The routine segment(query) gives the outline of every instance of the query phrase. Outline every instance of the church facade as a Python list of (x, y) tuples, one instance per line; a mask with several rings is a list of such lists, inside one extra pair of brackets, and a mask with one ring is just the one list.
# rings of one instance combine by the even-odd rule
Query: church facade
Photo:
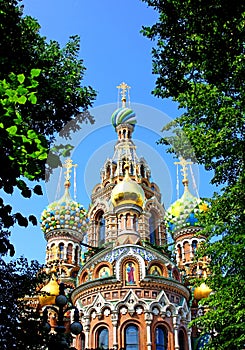
[[(166, 211), (161, 201), (161, 194), (158, 186), (151, 179), (151, 171), (145, 159), (138, 157), (136, 147), (133, 141), (133, 133), (136, 122), (135, 112), (126, 106), (126, 94), (128, 86), (123, 82), (120, 86), (122, 95), (122, 106), (113, 113), (111, 118), (117, 137), (112, 158), (106, 158), (100, 174), (100, 183), (96, 184), (91, 195), (91, 204), (88, 210), (72, 199), (69, 192), (72, 163), (69, 159), (66, 163), (66, 171), (65, 192), (61, 199), (49, 205), (42, 214), (42, 228), (47, 241), (46, 264), (50, 271), (56, 266), (59, 281), (63, 281), (69, 290), (72, 303), (78, 308), (80, 320), (83, 326), (83, 332), (74, 338), (73, 345), (77, 350), (92, 349), (161, 350), (189, 350), (197, 348), (197, 335), (188, 325), (197, 312), (199, 299), (204, 296), (200, 294), (195, 296), (188, 285), (188, 278), (204, 275), (207, 261), (195, 261), (195, 252), (198, 244), (205, 239), (198, 224), (196, 213), (208, 209), (202, 201), (191, 194), (188, 188), (187, 163), (183, 159), (179, 162), (183, 168), (183, 196), (174, 203)], [(170, 252), (168, 246), (167, 229), (172, 236), (174, 250)], [(85, 235), (88, 249), (83, 258), (81, 245)]]

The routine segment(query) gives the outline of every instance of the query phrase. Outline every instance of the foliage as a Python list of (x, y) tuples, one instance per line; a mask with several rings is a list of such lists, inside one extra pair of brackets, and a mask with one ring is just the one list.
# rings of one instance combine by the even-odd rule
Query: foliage
[[(71, 149), (70, 145), (64, 145), (52, 150), (52, 142), (56, 133), (61, 132), (63, 137), (69, 138), (71, 133), (79, 129), (82, 122), (94, 122), (87, 110), (96, 96), (95, 92), (91, 87), (81, 86), (85, 68), (82, 60), (78, 58), (79, 50), (79, 37), (72, 36), (63, 49), (57, 41), (47, 42), (45, 37), (41, 36), (39, 32), (40, 27), (37, 21), (29, 16), (23, 16), (19, 0), (11, 0), (9, 1), (0, 1), (0, 34), (1, 38), (0, 49), (0, 143), (2, 151), (0, 157), (1, 166), (0, 171), (0, 187), (6, 194), (12, 194), (16, 188), (24, 198), (30, 198), (33, 193), (42, 195), (41, 185), (30, 186), (30, 181), (37, 181), (45, 179), (45, 170), (48, 175), (54, 168), (61, 165), (60, 155), (68, 156)], [(12, 207), (0, 198), (0, 220), (2, 229), (7, 230), (16, 223), (22, 226), (27, 227), (28, 223), (37, 224), (36, 218), (31, 214), (27, 220), (21, 213), (12, 213)], [(10, 244), (8, 231), (1, 231), (0, 254), (10, 252), (12, 256), (15, 248)]]
[[(244, 333), (245, 327), (244, 287), (245, 271), (243, 262), (245, 238), (243, 224), (245, 218), (244, 201), (244, 140), (245, 88), (243, 78), (245, 72), (245, 3), (240, 1), (230, 2), (226, 0), (201, 0), (197, 1), (187, 0), (144, 0), (159, 12), (159, 21), (151, 27), (143, 27), (144, 36), (157, 41), (153, 53), (153, 73), (157, 74), (156, 85), (153, 94), (164, 99), (170, 97), (186, 111), (176, 120), (164, 127), (165, 131), (173, 130), (175, 134), (161, 139), (160, 143), (168, 146), (168, 151), (196, 161), (205, 166), (206, 170), (213, 170), (212, 183), (223, 188), (210, 200), (211, 208), (206, 215), (201, 216), (204, 232), (209, 235), (204, 247), (199, 252), (200, 256), (209, 255), (211, 259), (210, 268), (211, 274), (206, 282), (213, 290), (214, 294), (204, 301), (208, 309), (205, 315), (195, 320), (204, 333), (210, 333), (212, 337), (208, 345), (208, 349), (240, 349), (244, 347), (245, 341)], [(191, 149), (180, 135), (180, 127), (188, 138)]]
[[(77, 36), (71, 37), (63, 49), (57, 41), (47, 42), (45, 37), (41, 36), (39, 32), (40, 27), (37, 21), (29, 16), (23, 16), (19, 0), (0, 1), (0, 143), (1, 148), (0, 161), (0, 189), (7, 194), (13, 194), (17, 190), (25, 198), (30, 198), (32, 194), (42, 195), (42, 187), (36, 182), (45, 179), (45, 169), (48, 173), (60, 164), (60, 154), (67, 155), (71, 149), (70, 145), (58, 146), (52, 152), (52, 143), (57, 133), (62, 133), (62, 137), (69, 138), (71, 133), (79, 129), (82, 122), (94, 122), (87, 110), (95, 98), (95, 91), (90, 87), (81, 85), (85, 70), (82, 60), (78, 58), (79, 50), (79, 40)], [(37, 225), (37, 219), (31, 213), (27, 219), (19, 212), (13, 214), (11, 205), (5, 203), (2, 197), (0, 203), (0, 309), (1, 349), (39, 349), (43, 341), (39, 331), (38, 314), (35, 309), (29, 308), (24, 297), (28, 294), (32, 297), (39, 279), (38, 271), (40, 267), (37, 262), (29, 263), (23, 258), (7, 263), (3, 258), (6, 254), (14, 255), (14, 247), (10, 241), (10, 228), (16, 223), (21, 226), (25, 227), (30, 223)]]
[(38, 345), (42, 344), (43, 340), (40, 334), (40, 317), (38, 312), (29, 304), (27, 299), (24, 299), (25, 295), (34, 296), (37, 287), (42, 280), (43, 276), (38, 273), (40, 266), (37, 262), (28, 263), (26, 259), (22, 257), (14, 261), (7, 263), (0, 257), (0, 278), (1, 282), (0, 287), (0, 313), (1, 317), (0, 328), (1, 331), (0, 346), (2, 350), (13, 349), (38, 349)]

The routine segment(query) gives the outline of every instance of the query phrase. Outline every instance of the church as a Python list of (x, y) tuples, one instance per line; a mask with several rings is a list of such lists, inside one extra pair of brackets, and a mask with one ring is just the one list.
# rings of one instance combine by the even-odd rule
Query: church
[[(47, 243), (46, 256), (46, 272), (56, 272), (49, 282), (42, 290), (51, 294), (40, 298), (40, 309), (43, 310), (54, 303), (54, 296), (59, 295), (58, 284), (63, 281), (71, 302), (79, 310), (79, 320), (83, 327), (82, 332), (73, 338), (72, 345), (76, 350), (95, 349), (155, 350), (181, 350), (202, 349), (204, 339), (199, 336), (198, 330), (187, 327), (198, 312), (198, 301), (209, 294), (210, 290), (204, 283), (194, 290), (188, 283), (191, 278), (207, 274), (207, 260), (198, 261), (194, 256), (199, 243), (205, 240), (195, 214), (208, 210), (205, 202), (191, 194), (188, 184), (188, 162), (181, 158), (179, 163), (182, 167), (183, 183), (182, 196), (167, 209), (161, 201), (161, 195), (158, 185), (151, 181), (151, 170), (145, 159), (137, 155), (137, 149), (134, 143), (133, 134), (136, 124), (136, 115), (127, 103), (128, 84), (123, 83), (119, 86), (121, 95), (121, 107), (115, 110), (110, 118), (116, 137), (113, 155), (105, 160), (100, 173), (100, 182), (94, 186), (91, 196), (91, 204), (87, 209), (73, 199), (70, 194), (71, 174), (74, 165), (71, 159), (67, 159), (64, 165), (65, 173), (64, 194), (60, 199), (48, 205), (41, 215), (41, 226)], [(55, 328), (55, 317), (50, 309), (50, 325)], [(69, 332), (69, 314), (66, 328)], [(167, 238), (171, 235), (171, 245)]]

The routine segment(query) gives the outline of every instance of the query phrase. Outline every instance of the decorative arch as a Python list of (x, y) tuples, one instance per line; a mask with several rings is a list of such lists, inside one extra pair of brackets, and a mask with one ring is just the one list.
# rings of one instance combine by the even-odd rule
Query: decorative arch
[(127, 250), (126, 256), (124, 255), (118, 260), (116, 261), (115, 270), (116, 274), (116, 278), (119, 280), (124, 281), (126, 276), (125, 272), (123, 269), (128, 261), (133, 261), (137, 264), (138, 270), (137, 268), (138, 277), (138, 281), (143, 279), (145, 276), (145, 263), (143, 258), (137, 254), (136, 254), (132, 251), (131, 253), (130, 249), (128, 252)]
[(172, 270), (172, 278), (180, 282), (181, 282), (181, 279), (180, 274), (176, 267), (175, 266)]
[[(108, 323), (102, 322), (98, 322), (100, 323), (96, 323), (92, 328), (90, 332), (92, 334), (91, 343), (91, 348), (104, 349), (109, 349), (109, 328), (107, 324)], [(106, 339), (107, 344), (104, 344), (104, 346), (99, 346), (99, 339), (100, 331), (102, 330), (105, 329), (108, 331), (108, 335), (107, 339), (104, 338), (105, 341)], [(95, 311), (96, 310), (92, 309), (90, 314)]]
[(101, 208), (97, 210), (94, 215), (95, 233), (97, 246), (100, 246), (104, 244), (105, 242), (105, 219), (104, 217), (105, 211)]
[(89, 279), (89, 273), (87, 269), (83, 271), (80, 276), (79, 279), (80, 284), (81, 284), (88, 281)]
[(109, 349), (109, 331), (108, 327), (102, 325), (102, 326), (99, 327), (96, 332), (96, 348), (98, 348), (102, 350), (105, 349)]
[(155, 349), (158, 350), (167, 350), (169, 341), (168, 339), (169, 337), (169, 331), (167, 326), (166, 328), (166, 325), (161, 322), (162, 323), (157, 323), (154, 328), (153, 335), (153, 342), (155, 345)]
[(168, 271), (165, 265), (158, 261), (152, 261), (149, 265), (148, 270), (148, 274), (150, 275), (157, 276), (168, 277)]
[[(125, 350), (139, 350), (143, 344), (140, 343), (140, 334), (142, 334), (142, 328), (140, 324), (136, 319), (131, 319), (133, 320), (128, 320), (126, 321), (121, 325), (119, 335), (120, 333), (121, 340), (120, 342)], [(130, 337), (130, 332), (131, 334), (131, 340)]]
[(93, 279), (99, 278), (103, 278), (111, 276), (113, 273), (113, 269), (111, 265), (107, 262), (101, 262), (101, 263), (97, 265), (94, 271), (93, 275)]

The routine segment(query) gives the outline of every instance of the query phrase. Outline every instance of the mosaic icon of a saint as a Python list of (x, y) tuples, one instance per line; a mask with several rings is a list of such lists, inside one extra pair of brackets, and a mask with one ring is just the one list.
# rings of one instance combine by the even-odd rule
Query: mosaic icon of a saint
[(162, 274), (161, 271), (159, 267), (155, 265), (153, 265), (150, 269), (150, 275), (159, 276), (163, 275)]
[(110, 274), (109, 268), (107, 267), (102, 267), (99, 272), (99, 278), (108, 277)]
[(126, 282), (129, 286), (129, 284), (133, 284), (137, 283), (135, 281), (135, 267), (134, 263), (130, 262), (129, 262), (126, 267), (126, 270), (127, 276)]

